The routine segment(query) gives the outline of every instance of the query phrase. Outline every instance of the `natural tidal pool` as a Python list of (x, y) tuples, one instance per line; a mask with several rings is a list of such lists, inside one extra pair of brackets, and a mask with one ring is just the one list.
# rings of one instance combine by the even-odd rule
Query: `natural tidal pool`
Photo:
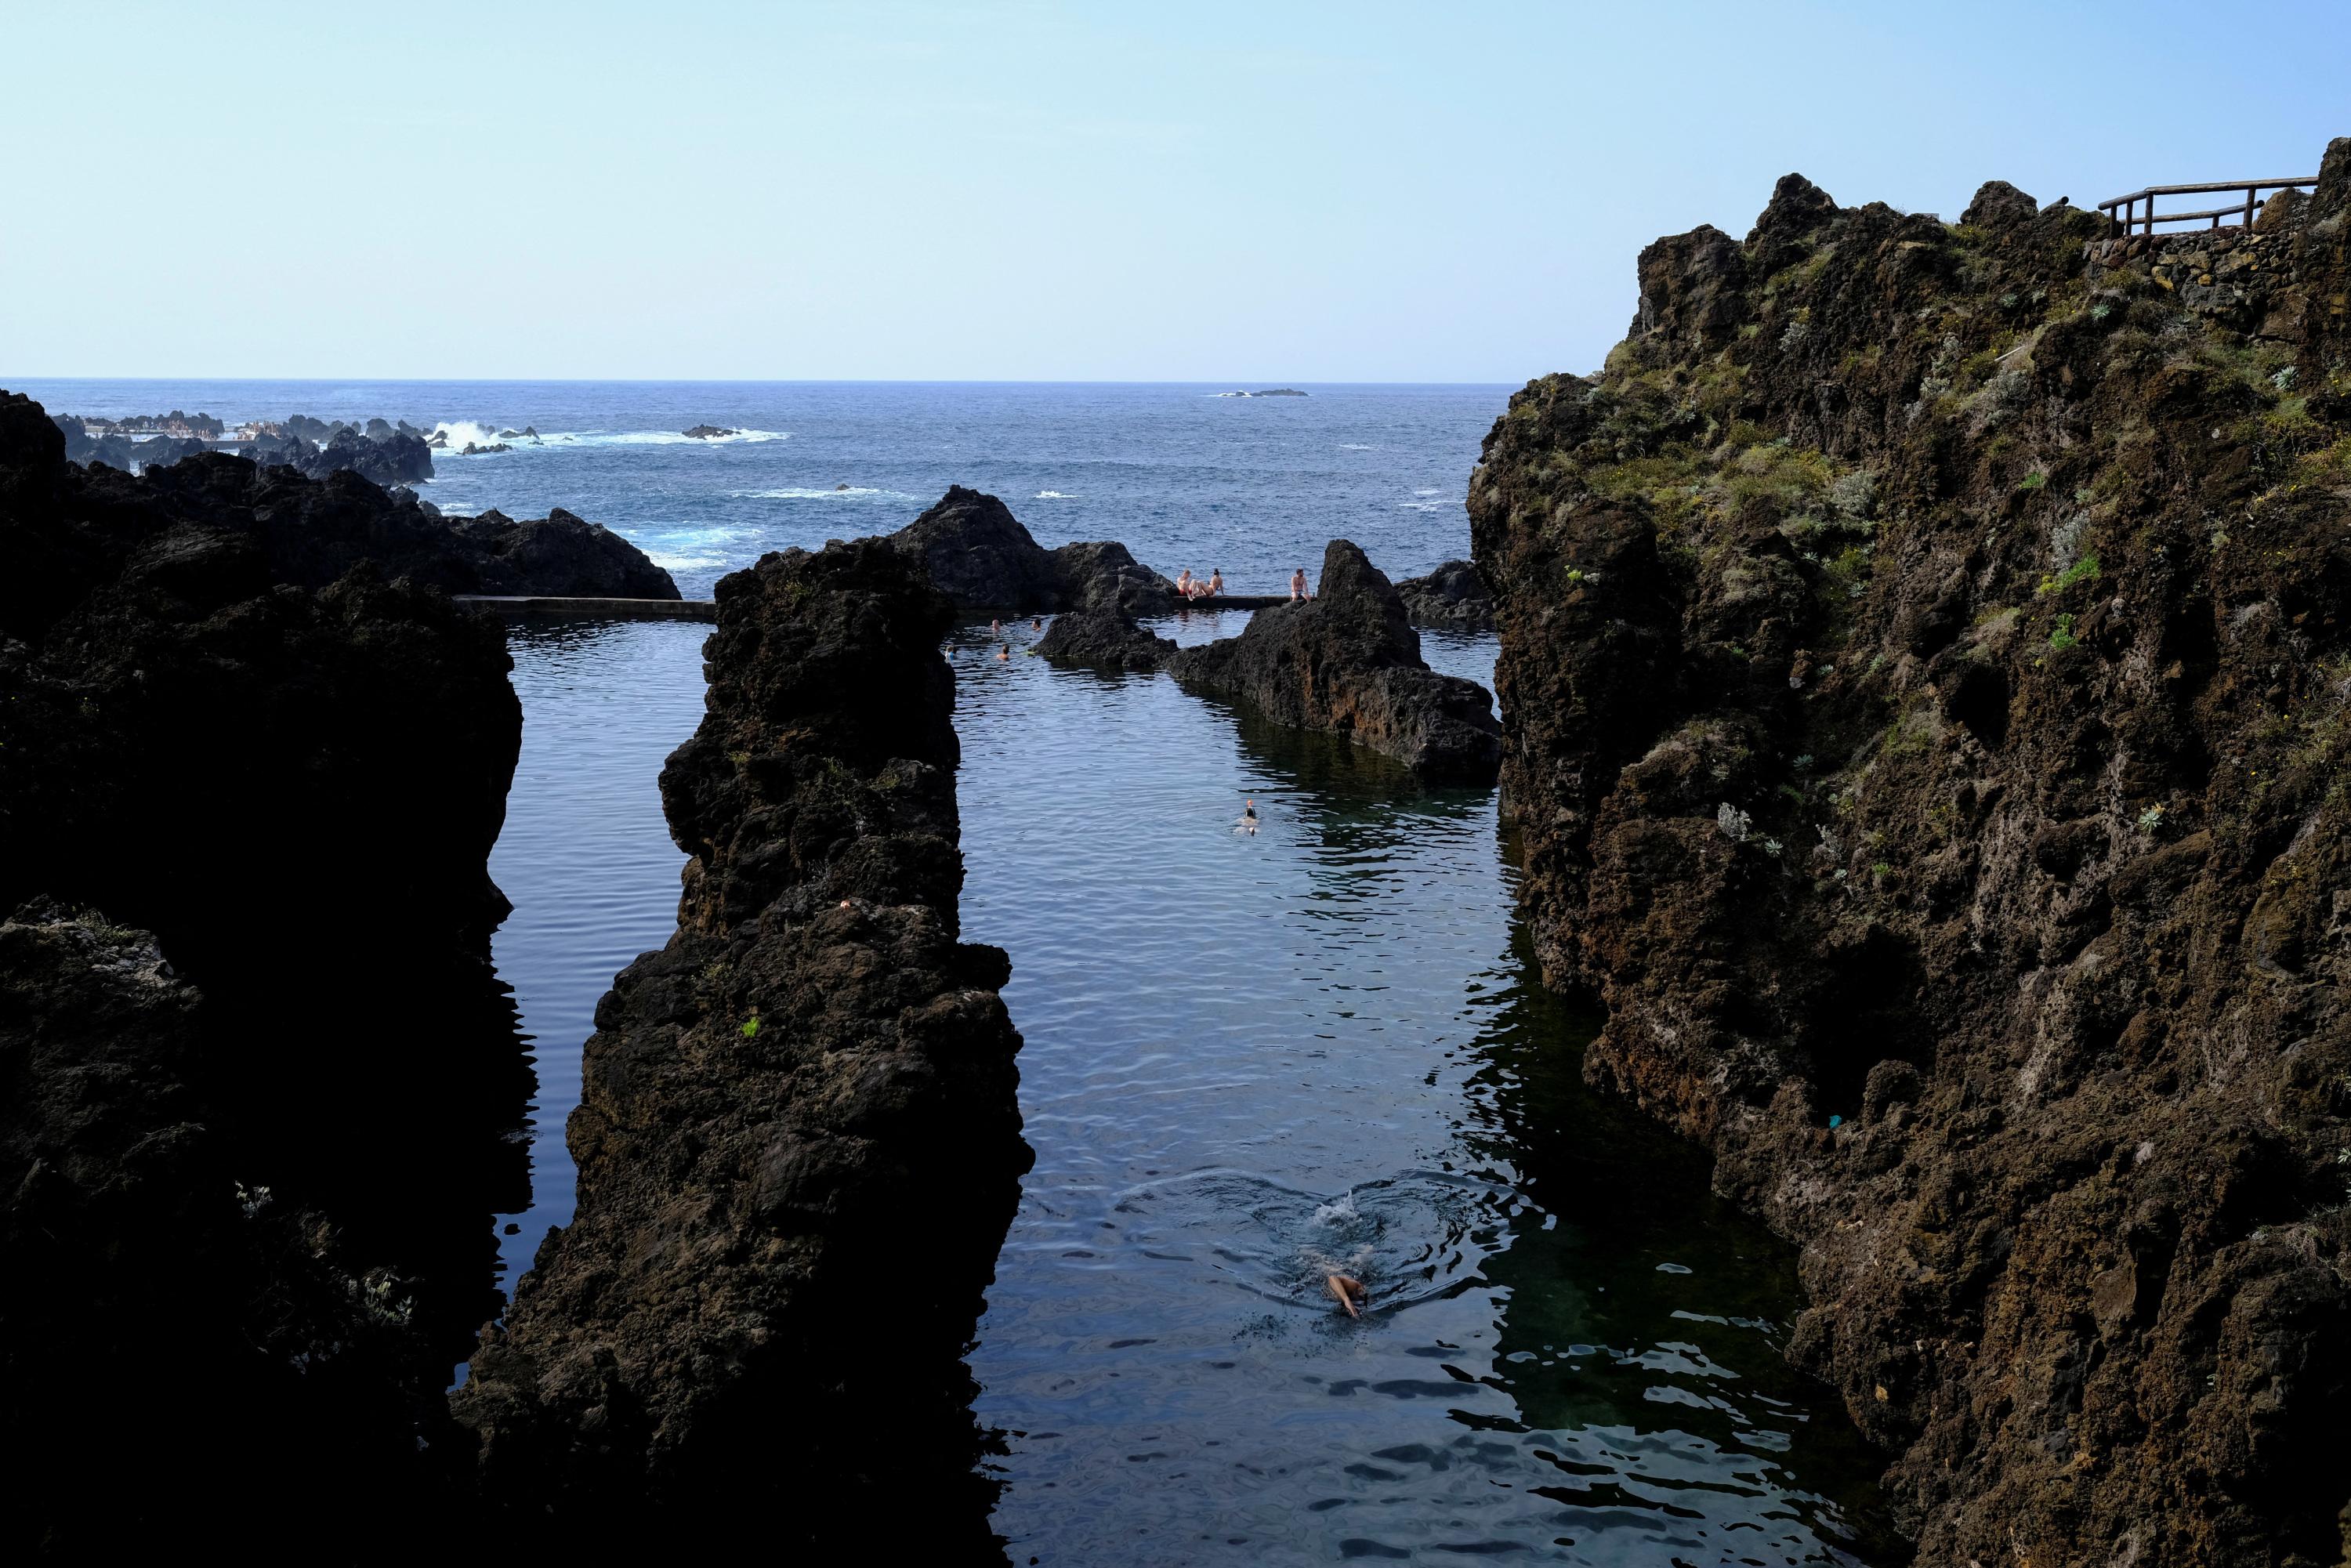
[[(980, 628), (949, 643), (957, 679), (967, 936), (1009, 951), (1027, 1139), (1037, 1152), (971, 1353), (980, 1422), (1001, 1433), (996, 1521), (1014, 1563), (1278, 1563), (1506, 1555), (1549, 1563), (1704, 1564), (1896, 1561), (1866, 1451), (1827, 1394), (1788, 1371), (1780, 1352), (1799, 1301), (1791, 1251), (1708, 1193), (1704, 1156), (1580, 1084), (1579, 1051), (1591, 1026), (1537, 986), (1514, 915), (1510, 851), (1491, 789), (1423, 789), (1374, 756), (1185, 695), (1167, 678), (1058, 670), (1025, 653), (1036, 634), (1020, 622), (1006, 664)], [(680, 858), (662, 825), (656, 773), (701, 716), (700, 626), (587, 623), (513, 629), (525, 749), (492, 871), (517, 905), (496, 950), (539, 1057), (532, 1207), (506, 1242), (509, 1278), (571, 1206), (561, 1121), (577, 1096), (579, 1049), (611, 974), (673, 928)], [(1492, 640), (1424, 635), (1432, 665), (1489, 681)], [(1370, 1285), (1364, 1319), (1351, 1322), (1323, 1288), (1334, 1269)], [(1162, 627), (1187, 643), (1240, 629), (1228, 614)], [(1259, 831), (1234, 831), (1244, 798), (1256, 800)], [(920, 1260), (922, 1215), (907, 1215), (908, 1258)]]
[[(997, 1524), (1017, 1563), (1309, 1563), (1498, 1554), (1589, 1563), (1773, 1563), (1887, 1557), (1871, 1456), (1827, 1393), (1788, 1370), (1780, 1352), (1798, 1302), (1792, 1252), (1708, 1194), (1704, 1156), (1581, 1085), (1578, 1051), (1590, 1029), (1538, 986), (1513, 916), (1512, 873), (1491, 789), (1424, 789), (1370, 754), (1186, 695), (1169, 678), (1073, 673), (1025, 655), (1025, 622), (1004, 664), (975, 636), (956, 642), (967, 935), (1009, 950), (1028, 1140), (1037, 1151), (972, 1354), (981, 1422), (1005, 1432)], [(1490, 684), (1492, 641), (1424, 634), (1431, 664)], [(1371, 1287), (1365, 1319), (1350, 1322), (1324, 1286), (1335, 1268)], [(1235, 633), (1243, 617), (1186, 617), (1179, 641)], [(1257, 801), (1259, 831), (1233, 831), (1245, 797)]]

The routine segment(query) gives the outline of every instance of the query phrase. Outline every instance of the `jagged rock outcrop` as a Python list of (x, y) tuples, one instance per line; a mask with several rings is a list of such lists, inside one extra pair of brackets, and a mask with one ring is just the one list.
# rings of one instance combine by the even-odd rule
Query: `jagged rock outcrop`
[(347, 428), (338, 431), (321, 449), (293, 459), (304, 473), (316, 479), (336, 472), (349, 471), (384, 487), (431, 479), (434, 474), (431, 452), (424, 442), (416, 435), (392, 430), (377, 437)]
[(1839, 1387), (1855, 1421), (1895, 1457), (1886, 1482), (1926, 1563), (2314, 1564), (2339, 1557), (2350, 1490), (2335, 1422), (2351, 1384), (2351, 1218), (2342, 1151), (2351, 1145), (2351, 373), (2344, 360), (2351, 139), (2330, 147), (2318, 193), (2261, 238), (2262, 265), (2175, 276), (2209, 234), (2125, 240), (2105, 218), (1990, 184), (1958, 226), (1876, 204), (1844, 210), (1798, 176), (1784, 180), (1744, 244), (1704, 228), (1642, 253), (1640, 313), (1602, 374), (1533, 382), (1493, 428), (1468, 497), (1478, 563), (1498, 591), (1509, 800), (1525, 842), (1525, 894), (1545, 972), (1597, 992), (1610, 1016), (1585, 1069), (1716, 1150), (1718, 1183), (1803, 1244), (1804, 1312), (1791, 1355)]
[[(174, 465), (151, 468), (138, 477), (98, 468), (77, 480), (73, 507), (78, 517), (162, 516), (253, 538), (277, 580), (315, 588), (333, 582), (362, 562), (373, 563), (384, 574), (459, 593), (678, 599), (674, 580), (621, 536), (557, 507), (547, 518), (517, 522), (492, 509), (472, 518), (443, 518), (405, 489), (389, 492), (355, 472), (331, 472), (322, 481), (307, 478), (282, 465), (264, 466), (225, 454), (206, 453)], [(18, 584), (0, 588), (1, 600)]]
[[(500, 630), (434, 592), (359, 569), (322, 590), (294, 586), (256, 516), (232, 503), (252, 465), (219, 456), (193, 459), (148, 480), (67, 464), (62, 434), (28, 399), (0, 394), (0, 908), (24, 910), (0, 936), (0, 1402), (15, 1480), (0, 1508), (0, 1542), (108, 1561), (194, 1539), (236, 1538), (307, 1555), (368, 1556), (397, 1542), (455, 1445), (439, 1393), (496, 1297), (491, 1211), (519, 1207), (528, 1191), (519, 1127), (531, 1081), (510, 1000), (488, 965), (487, 934), (506, 907), (486, 870), (520, 737)], [(113, 1484), (102, 1506), (89, 1497), (89, 1455), (105, 1451)], [(254, 1518), (253, 1475), (287, 1489)], [(212, 476), (222, 489), (192, 498), (173, 487)]]
[(966, 617), (1030, 613), (1114, 604), (1130, 615), (1168, 614), (1177, 604), (1173, 583), (1139, 565), (1123, 545), (1112, 542), (1077, 543), (1045, 551), (999, 498), (954, 485), (941, 501), (890, 538), (895, 547), (923, 561), (933, 581)]
[(1039, 545), (999, 498), (954, 485), (940, 501), (890, 538), (896, 548), (923, 563), (932, 581), (966, 615), (1037, 612), (1061, 608), (1062, 590), (1050, 556)]
[(676, 935), (623, 971), (599, 1007), (569, 1139), (580, 1170), (578, 1218), (548, 1238), (500, 1327), (486, 1330), (458, 1413), (481, 1432), (485, 1488), (538, 1538), (731, 1542), (754, 1524), (770, 1542), (822, 1548), (868, 1540), (882, 1517), (897, 1544), (965, 1562), (990, 1550), (967, 1375), (959, 1365), (1030, 1155), (1021, 1139), (1014, 1059), (1020, 1042), (997, 993), (1010, 973), (1001, 950), (959, 943), (953, 678), (938, 647), (955, 612), (900, 549), (874, 538), (773, 556), (717, 583), (708, 716), (661, 776), (673, 835), (690, 855)]
[(1280, 723), (1340, 733), (1430, 778), (1491, 781), (1500, 763), (1500, 734), (1487, 690), (1472, 682), (1428, 671), (1397, 591), (1353, 543), (1340, 538), (1328, 544), (1315, 600), (1259, 611), (1239, 636), (1183, 650), (1165, 663), (1186, 687), (1242, 699)]
[(542, 519), (512, 520), (494, 508), (473, 517), (447, 518), (441, 525), (453, 530), (468, 553), (477, 592), (674, 600), (681, 596), (672, 576), (619, 534), (558, 507)]
[(1060, 662), (1142, 672), (1158, 669), (1177, 653), (1177, 644), (1146, 631), (1113, 602), (1058, 614), (1034, 646), (1038, 655)]
[(1049, 552), (1060, 604), (1071, 612), (1110, 608), (1130, 618), (1166, 615), (1176, 607), (1175, 586), (1170, 580), (1137, 562), (1123, 544), (1113, 541), (1087, 541), (1063, 545)]
[(1413, 625), (1464, 632), (1481, 632), (1494, 629), (1492, 594), (1472, 563), (1459, 560), (1443, 562), (1426, 577), (1403, 580), (1395, 584)]

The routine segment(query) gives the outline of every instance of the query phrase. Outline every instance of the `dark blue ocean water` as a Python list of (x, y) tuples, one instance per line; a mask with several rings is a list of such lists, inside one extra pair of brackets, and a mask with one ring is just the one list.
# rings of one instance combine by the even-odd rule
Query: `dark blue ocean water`
[[(1865, 1453), (1824, 1391), (1790, 1374), (1780, 1354), (1799, 1301), (1790, 1251), (1708, 1195), (1704, 1158), (1581, 1085), (1577, 1054), (1590, 1027), (1535, 984), (1517, 918), (1509, 836), (1491, 789), (1424, 789), (1365, 753), (1274, 727), (1155, 678), (1051, 669), (1017, 627), (1009, 664), (976, 634), (956, 638), (967, 936), (1009, 950), (1028, 1139), (1037, 1151), (972, 1354), (982, 1421), (1004, 1433), (998, 1526), (1018, 1563), (1172, 1564), (1509, 1558), (1645, 1566), (1883, 1560), (1892, 1547)], [(27, 388), (74, 412), (472, 420), (576, 437), (492, 458), (447, 460), (430, 493), (447, 509), (568, 507), (621, 528), (673, 565), (689, 594), (768, 549), (896, 528), (955, 481), (1002, 494), (1041, 539), (1121, 538), (1162, 570), (1221, 567), (1237, 588), (1270, 586), (1343, 532), (1397, 576), (1468, 550), (1460, 495), (1503, 388), (1311, 388), (1309, 399), (1210, 399), (1202, 387), (78, 385)], [(571, 1210), (571, 1169), (559, 1141), (595, 1000), (615, 970), (672, 929), (681, 858), (664, 831), (654, 775), (701, 715), (700, 627), (579, 622), (513, 629), (525, 747), (492, 872), (517, 906), (495, 944), (539, 1057), (533, 1204), (504, 1243), (510, 1270)], [(1433, 665), (1489, 680), (1492, 640), (1426, 635)], [(1366, 1280), (1374, 1305), (1356, 1323), (1322, 1291), (1333, 1267)], [(765, 433), (711, 446), (661, 435), (705, 420)], [(1239, 630), (1229, 612), (1165, 627), (1186, 642)], [(1258, 801), (1259, 831), (1233, 831), (1242, 799)], [(921, 1256), (924, 1216), (905, 1216), (907, 1254)]]

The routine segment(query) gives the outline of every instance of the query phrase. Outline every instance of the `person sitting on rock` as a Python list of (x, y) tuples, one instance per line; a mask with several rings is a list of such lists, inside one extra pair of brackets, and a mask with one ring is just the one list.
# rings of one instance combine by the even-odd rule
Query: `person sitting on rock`
[(1215, 569), (1207, 585), (1205, 597), (1216, 597), (1223, 592), (1224, 585), (1220, 569)]
[(1194, 580), (1190, 569), (1185, 568), (1175, 583), (1176, 591), (1181, 597), (1190, 601), (1194, 596)]
[(1295, 570), (1290, 580), (1290, 599), (1293, 603), (1311, 600), (1311, 596), (1308, 590), (1306, 575), (1301, 566)]

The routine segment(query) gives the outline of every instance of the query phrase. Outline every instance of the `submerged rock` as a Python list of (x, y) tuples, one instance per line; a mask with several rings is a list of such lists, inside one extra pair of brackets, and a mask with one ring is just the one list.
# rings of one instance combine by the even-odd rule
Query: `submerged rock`
[(1490, 781), (1499, 767), (1500, 732), (1483, 686), (1427, 669), (1398, 591), (1353, 543), (1340, 538), (1327, 547), (1316, 600), (1259, 611), (1239, 636), (1180, 651), (1166, 664), (1186, 687), (1243, 699), (1279, 722), (1342, 734), (1428, 777)]
[(937, 646), (955, 612), (898, 548), (866, 540), (771, 556), (718, 582), (708, 715), (661, 776), (671, 831), (689, 855), (678, 930), (663, 950), (637, 959), (600, 1003), (568, 1137), (580, 1173), (577, 1219), (549, 1236), (500, 1327), (486, 1329), (457, 1410), (481, 1435), (485, 1486), (537, 1538), (705, 1542), (762, 1536), (804, 1549), (867, 1541), (884, 1517), (893, 1542), (965, 1562), (992, 1552), (967, 1375), (960, 1364), (1030, 1155), (1021, 1138), (1014, 1058), (1020, 1043), (997, 992), (1010, 972), (1001, 950), (959, 943), (953, 677)]
[(1656, 243), (1640, 256), (1640, 311), (1604, 374), (1531, 382), (1490, 433), (1468, 497), (1478, 564), (1498, 592), (1509, 768), (1535, 946), (1552, 979), (1595, 990), (1609, 1012), (1585, 1071), (1714, 1148), (1718, 1183), (1802, 1244), (1809, 1305), (1790, 1345), (1893, 1458), (1886, 1480), (1928, 1564), (2018, 1561), (2267, 1565), (2336, 1559), (2350, 1489), (2335, 1423), (2351, 1383), (2351, 1228), (2338, 1154), (2351, 1143), (2351, 950), (2344, 940), (2351, 873), (2351, 516), (2342, 457), (2351, 435), (2341, 384), (2351, 141), (2336, 141), (2298, 227), (2124, 238), (2105, 218), (1988, 184), (1958, 226), (1876, 204), (1847, 209), (1791, 175), (1742, 245), (1710, 228)]
[(1157, 670), (1178, 652), (1174, 641), (1151, 634), (1113, 602), (1092, 608), (1067, 612), (1056, 616), (1034, 648), (1039, 655), (1060, 662), (1140, 671)]
[(1448, 560), (1425, 577), (1399, 581), (1395, 586), (1414, 625), (1467, 632), (1493, 630), (1493, 599), (1483, 579), (1469, 561)]

